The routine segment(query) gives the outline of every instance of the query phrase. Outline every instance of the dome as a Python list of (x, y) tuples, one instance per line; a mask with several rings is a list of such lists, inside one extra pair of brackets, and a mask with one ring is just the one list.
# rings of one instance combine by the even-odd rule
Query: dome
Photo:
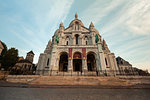
[(84, 26), (81, 20), (76, 19), (74, 20), (68, 25), (71, 26), (76, 23), (78, 23), (82, 26)]
[(78, 16), (76, 12), (75, 17), (75, 19), (68, 25), (71, 26), (76, 23), (78, 23), (82, 26), (84, 26), (84, 25), (81, 20), (78, 19)]

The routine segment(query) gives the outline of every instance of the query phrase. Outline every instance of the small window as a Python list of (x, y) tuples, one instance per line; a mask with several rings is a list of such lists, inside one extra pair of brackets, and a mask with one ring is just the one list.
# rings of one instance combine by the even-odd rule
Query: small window
[(86, 40), (86, 44), (87, 46), (87, 42)]
[(106, 67), (108, 64), (107, 63), (107, 59), (105, 57)]
[(47, 61), (47, 67), (49, 64), (49, 57)]
[(75, 35), (76, 39), (76, 45), (77, 45), (79, 40), (77, 39), (79, 39), (79, 35), (77, 34)]
[(68, 45), (68, 41), (67, 40), (66, 45)]
[(79, 30), (79, 23), (77, 21), (75, 24), (75, 30)]
[(25, 71), (27, 69), (27, 65), (25, 63), (24, 68)]
[(121, 64), (123, 64), (123, 61), (121, 61)]
[(88, 37), (86, 35), (84, 39), (87, 40)]
[(29, 71), (31, 70), (31, 65), (28, 65)]

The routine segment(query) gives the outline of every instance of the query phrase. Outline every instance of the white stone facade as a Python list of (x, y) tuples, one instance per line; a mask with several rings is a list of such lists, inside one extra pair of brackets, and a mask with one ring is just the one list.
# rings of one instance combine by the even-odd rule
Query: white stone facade
[[(80, 72), (84, 74), (89, 74), (87, 73), (95, 72), (95, 73), (99, 72), (99, 75), (103, 75), (104, 73), (108, 75), (114, 75), (118, 74), (114, 71), (111, 70), (118, 70), (118, 68), (115, 57), (114, 53), (111, 53), (105, 41), (106, 40), (101, 40), (101, 37), (99, 33), (95, 28), (92, 22), (91, 23), (88, 29), (83, 24), (81, 20), (79, 20), (77, 14), (76, 14), (74, 19), (66, 29), (63, 25), (63, 23), (60, 24), (59, 29), (57, 29), (53, 37), (52, 38), (52, 42), (51, 39), (48, 43), (46, 48), (44, 52), (40, 54), (38, 62), (36, 74), (45, 74), (45, 75), (64, 73), (69, 73), (70, 71), (75, 74), (76, 72)], [(99, 41), (95, 42), (96, 40), (96, 36), (97, 34), (98, 38)]]

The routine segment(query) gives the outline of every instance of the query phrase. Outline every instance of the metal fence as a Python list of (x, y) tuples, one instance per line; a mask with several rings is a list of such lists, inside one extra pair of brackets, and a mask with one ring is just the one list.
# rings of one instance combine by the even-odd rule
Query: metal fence
[(75, 71), (71, 70), (65, 71), (51, 70), (37, 70), (36, 73), (38, 75), (54, 76), (150, 76), (150, 75), (149, 73), (141, 75), (141, 74), (136, 71), (130, 70), (126, 72), (125, 71), (115, 70), (103, 70), (89, 71)]

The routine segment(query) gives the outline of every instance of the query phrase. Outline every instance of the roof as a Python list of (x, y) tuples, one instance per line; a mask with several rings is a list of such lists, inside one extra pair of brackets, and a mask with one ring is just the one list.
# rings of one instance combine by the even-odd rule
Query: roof
[(117, 64), (124, 65), (131, 65), (132, 66), (130, 63), (119, 56), (116, 58)]
[(31, 51), (26, 54), (31, 53), (34, 55), (33, 51), (31, 49)]
[(75, 19), (71, 21), (72, 22), (68, 25), (71, 26), (75, 23), (78, 23), (82, 26), (84, 26), (81, 20), (78, 19), (78, 16), (76, 12), (75, 17)]
[(31, 64), (33, 63), (26, 59), (22, 60), (21, 60), (16, 63), (31, 63)]
[(75, 20), (72, 20), (70, 24), (68, 25), (71, 26), (75, 23), (77, 22), (78, 23), (82, 26), (84, 26), (84, 25), (81, 20), (77, 19), (73, 19)]

